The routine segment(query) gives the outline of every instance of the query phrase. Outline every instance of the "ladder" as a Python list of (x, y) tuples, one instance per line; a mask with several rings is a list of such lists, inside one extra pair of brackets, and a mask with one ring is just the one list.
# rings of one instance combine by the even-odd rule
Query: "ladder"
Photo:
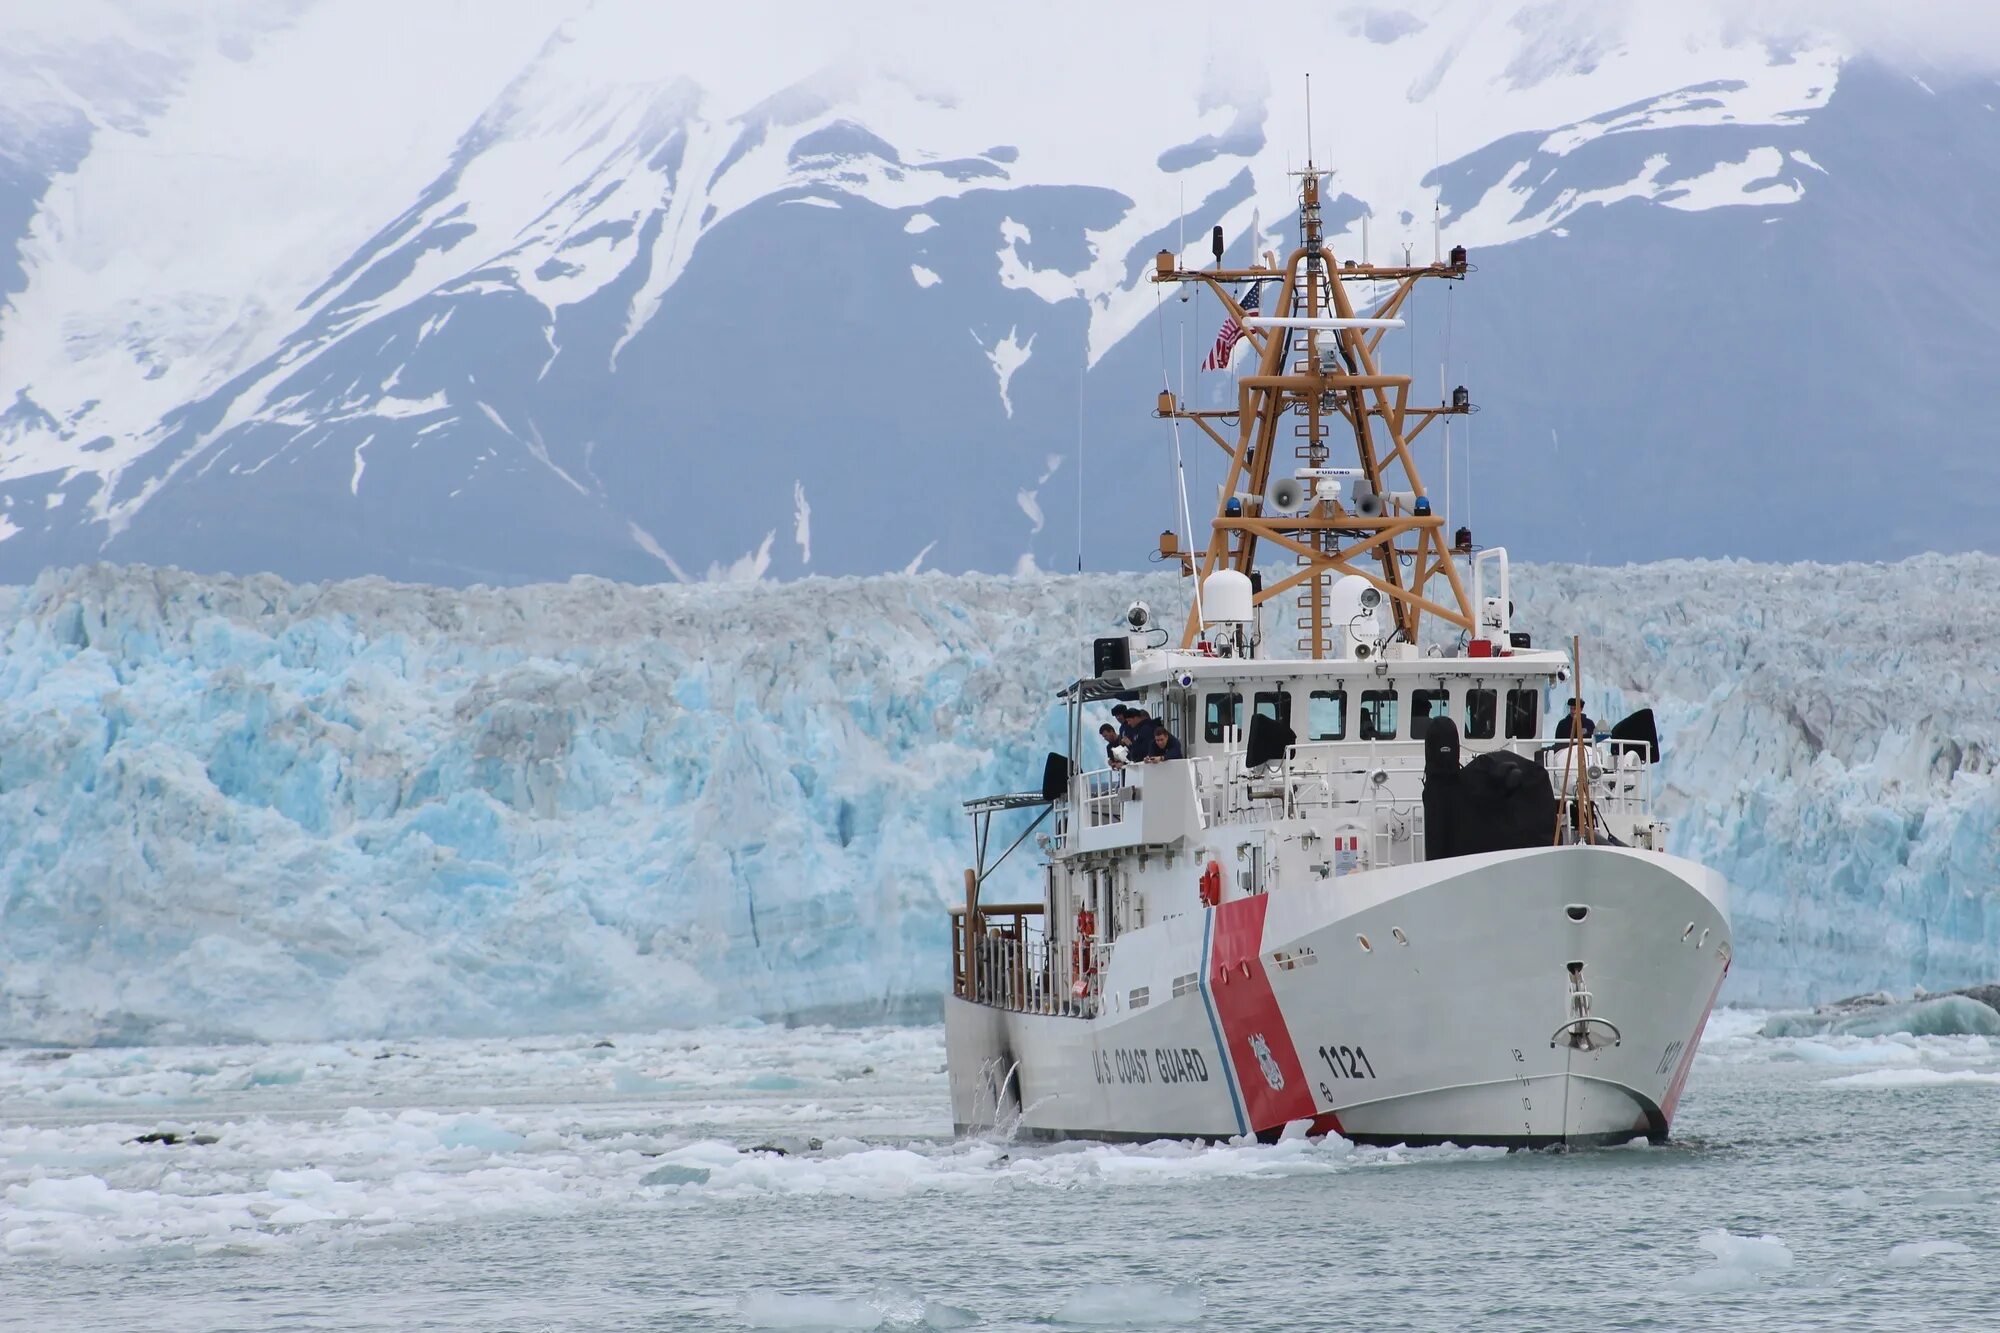
[[(1319, 644), (1314, 643), (1310, 610), (1316, 583), (1324, 606), (1331, 588), (1333, 574), (1324, 572), (1315, 578), (1297, 584), (1293, 597), (1297, 651), (1304, 656), (1328, 656), (1334, 652), (1333, 626), (1322, 622)], [(1324, 403), (1317, 430), (1303, 403), (1292, 403), (1290, 410), (1296, 418), (1293, 424), (1294, 452), (1298, 467), (1326, 467), (1330, 452), (1326, 436), (1329, 421), (1341, 421), (1332, 403)], [(1305, 308), (1306, 291), (1311, 291), (1318, 310), (1325, 311), (1333, 309), (1332, 283), (1336, 280), (1326, 268), (1308, 270), (1300, 297), (1295, 298), (1295, 308)], [(1302, 347), (1301, 354), (1290, 362), (1289, 371), (1295, 375), (1312, 369)], [(1306, 555), (1294, 553), (1295, 566), (1303, 567), (1312, 563)]]

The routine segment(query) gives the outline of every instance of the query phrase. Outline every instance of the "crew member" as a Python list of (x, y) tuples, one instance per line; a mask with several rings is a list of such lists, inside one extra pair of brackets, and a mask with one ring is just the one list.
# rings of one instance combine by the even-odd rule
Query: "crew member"
[(1164, 724), (1155, 724), (1153, 728), (1153, 747), (1145, 762), (1154, 763), (1183, 759), (1185, 755), (1181, 742), (1173, 736)]
[(1584, 711), (1584, 703), (1573, 697), (1561, 714), (1552, 735), (1555, 740), (1568, 740), (1573, 738), (1573, 724), (1580, 727), (1581, 738), (1588, 740), (1595, 734), (1596, 725)]
[(1135, 706), (1128, 710), (1126, 717), (1127, 751), (1127, 762), (1132, 763), (1143, 762), (1152, 755), (1155, 729), (1151, 719), (1144, 708)]
[(1125, 739), (1112, 723), (1103, 723), (1099, 729), (1099, 733), (1105, 744), (1108, 766), (1116, 770), (1124, 766)]

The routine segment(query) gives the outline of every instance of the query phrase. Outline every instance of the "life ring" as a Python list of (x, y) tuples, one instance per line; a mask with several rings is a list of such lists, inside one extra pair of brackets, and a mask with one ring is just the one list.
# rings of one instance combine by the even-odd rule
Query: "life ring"
[(1222, 869), (1218, 861), (1210, 860), (1202, 871), (1199, 882), (1199, 900), (1202, 906), (1211, 908), (1220, 904), (1222, 886)]

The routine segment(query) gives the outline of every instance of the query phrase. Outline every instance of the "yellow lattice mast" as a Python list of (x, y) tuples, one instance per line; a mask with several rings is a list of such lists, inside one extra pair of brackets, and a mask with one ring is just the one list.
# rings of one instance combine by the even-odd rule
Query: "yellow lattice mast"
[[(1192, 411), (1163, 390), (1158, 415), (1192, 421), (1230, 457), (1206, 549), (1182, 554), (1164, 537), (1161, 552), (1200, 579), (1224, 567), (1251, 574), (1261, 540), (1294, 555), (1298, 568), (1258, 591), (1256, 602), (1299, 596), (1301, 634), (1312, 658), (1324, 657), (1332, 648), (1327, 601), (1332, 579), (1356, 573), (1382, 591), (1404, 640), (1415, 645), (1426, 612), (1471, 632), (1474, 615), (1454, 563), (1442, 516), (1432, 512), (1410, 445), (1437, 417), (1470, 411), (1463, 392), (1437, 407), (1410, 407), (1411, 377), (1383, 372), (1377, 348), (1420, 279), (1462, 279), (1468, 271), (1464, 249), (1453, 249), (1449, 263), (1415, 266), (1339, 265), (1322, 238), (1319, 177), (1310, 167), (1301, 175), (1301, 245), (1279, 269), (1271, 264), (1241, 269), (1182, 270), (1169, 250), (1158, 253), (1153, 282), (1201, 282), (1213, 290), (1254, 349), (1257, 368), (1239, 378), (1236, 408)], [(1368, 314), (1358, 317), (1345, 287), (1355, 281), (1392, 284), (1388, 298)], [(1261, 281), (1276, 283), (1277, 298), (1247, 316), (1230, 285)], [(1267, 503), (1274, 480), (1305, 473), (1305, 495), (1293, 511)], [(1330, 463), (1335, 435), (1350, 436), (1358, 458), (1354, 470)], [(1450, 605), (1432, 599), (1424, 590), (1441, 574), (1450, 590)], [(1182, 647), (1192, 647), (1203, 628), (1191, 610)], [(1343, 471), (1352, 482), (1351, 492), (1338, 488)]]

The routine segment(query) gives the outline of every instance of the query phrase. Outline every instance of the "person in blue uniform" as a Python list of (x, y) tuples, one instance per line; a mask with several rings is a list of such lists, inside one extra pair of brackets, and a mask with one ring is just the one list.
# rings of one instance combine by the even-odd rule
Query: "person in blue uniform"
[(1580, 719), (1581, 738), (1590, 740), (1596, 732), (1596, 724), (1584, 710), (1584, 706), (1580, 700), (1572, 698), (1568, 706), (1561, 711), (1552, 735), (1554, 740), (1565, 741), (1573, 738), (1573, 731)]
[(1108, 767), (1115, 769), (1123, 767), (1124, 763), (1122, 752), (1126, 744), (1125, 739), (1114, 724), (1106, 723), (1101, 725), (1099, 730), (1100, 738), (1104, 741)]
[(1152, 731), (1152, 748), (1145, 761), (1154, 763), (1184, 759), (1184, 749), (1180, 741), (1170, 733), (1169, 729), (1163, 724), (1154, 724)]
[(1124, 731), (1127, 736), (1127, 761), (1131, 763), (1143, 762), (1152, 756), (1155, 731), (1155, 726), (1143, 707), (1133, 706), (1126, 711)]

